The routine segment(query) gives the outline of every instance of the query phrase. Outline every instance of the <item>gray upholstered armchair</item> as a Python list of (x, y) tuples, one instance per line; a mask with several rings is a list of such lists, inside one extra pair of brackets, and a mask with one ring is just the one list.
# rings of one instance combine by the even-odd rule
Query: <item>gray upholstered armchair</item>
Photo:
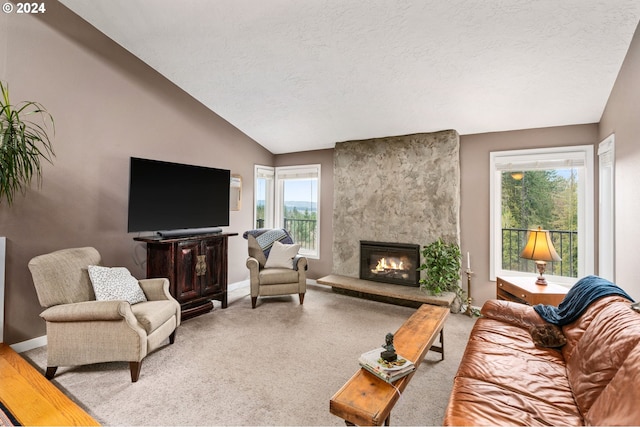
[(40, 314), (46, 322), (47, 332), (47, 363), (46, 378), (51, 379), (55, 374), (58, 366), (71, 366), (114, 361), (129, 361), (132, 382), (137, 382), (140, 372), (142, 359), (163, 344), (168, 339), (172, 345), (181, 319), (180, 305), (169, 293), (169, 281), (164, 278), (140, 280), (136, 289), (143, 301), (132, 304), (126, 300), (96, 300), (96, 291), (89, 275), (89, 266), (100, 266), (101, 258), (97, 250), (90, 247), (61, 250), (33, 258), (28, 264), (41, 306), (46, 309)]
[[(300, 304), (303, 304), (306, 291), (306, 280), (307, 258), (296, 254), (300, 245), (295, 246), (288, 232), (283, 229), (258, 229), (245, 232), (242, 236), (248, 240), (248, 251), (249, 255), (246, 264), (250, 272), (250, 288), (252, 308), (255, 308), (259, 296), (274, 296), (294, 294), (298, 293)], [(276, 260), (274, 246), (282, 245), (292, 247), (282, 249), (280, 260)]]

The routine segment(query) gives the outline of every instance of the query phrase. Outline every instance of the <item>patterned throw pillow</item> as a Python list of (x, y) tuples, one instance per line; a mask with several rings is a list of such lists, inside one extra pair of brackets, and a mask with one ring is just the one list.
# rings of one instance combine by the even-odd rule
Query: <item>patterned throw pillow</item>
[(121, 267), (106, 267), (91, 265), (87, 267), (97, 301), (125, 300), (132, 304), (147, 301), (146, 297), (139, 284), (137, 279), (133, 277), (127, 268)]
[(273, 245), (277, 241), (284, 244), (292, 244), (294, 243), (292, 239), (287, 230), (283, 229), (273, 229), (265, 232), (257, 236), (256, 235), (256, 240), (262, 249), (264, 253), (267, 258), (269, 257), (270, 251)]

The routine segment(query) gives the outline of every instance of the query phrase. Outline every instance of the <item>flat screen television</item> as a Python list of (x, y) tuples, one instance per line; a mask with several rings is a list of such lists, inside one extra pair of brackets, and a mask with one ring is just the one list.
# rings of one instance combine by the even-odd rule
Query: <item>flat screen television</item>
[(219, 227), (229, 225), (230, 170), (175, 163), (131, 157), (130, 162), (130, 180), (128, 206), (128, 232), (155, 232), (159, 235), (197, 234), (197, 232), (218, 231)]

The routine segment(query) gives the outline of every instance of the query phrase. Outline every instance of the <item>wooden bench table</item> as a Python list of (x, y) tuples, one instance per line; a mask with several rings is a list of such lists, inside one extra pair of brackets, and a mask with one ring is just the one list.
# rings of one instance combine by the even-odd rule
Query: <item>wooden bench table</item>
[[(391, 410), (415, 373), (412, 373), (396, 381), (391, 385), (362, 368), (330, 399), (330, 412), (343, 419), (347, 425), (389, 425)], [(413, 362), (417, 369), (429, 350), (440, 352), (444, 360), (444, 347), (443, 326), (450, 309), (446, 307), (424, 304), (398, 329), (394, 336), (394, 346), (398, 354)], [(440, 338), (440, 347), (433, 346), (438, 334)]]
[(22, 425), (35, 426), (96, 426), (101, 425), (79, 406), (57, 388), (39, 372), (13, 350), (9, 345), (0, 343), (0, 399)]

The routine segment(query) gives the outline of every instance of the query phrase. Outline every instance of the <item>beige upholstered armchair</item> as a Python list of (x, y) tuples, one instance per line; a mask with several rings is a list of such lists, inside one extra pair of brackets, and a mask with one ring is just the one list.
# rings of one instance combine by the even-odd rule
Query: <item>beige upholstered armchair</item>
[(258, 229), (245, 232), (242, 236), (248, 240), (248, 247), (249, 257), (245, 263), (250, 272), (250, 288), (252, 308), (255, 308), (259, 296), (274, 296), (294, 294), (298, 293), (300, 304), (303, 304), (306, 291), (306, 281), (307, 259), (297, 254), (300, 245), (294, 244), (288, 232), (283, 229)]
[[(96, 248), (86, 247), (61, 250), (34, 258), (28, 263), (41, 307), (46, 308), (40, 315), (46, 321), (47, 333), (47, 368), (45, 376), (50, 380), (55, 374), (58, 366), (71, 366), (114, 361), (129, 361), (132, 382), (137, 382), (140, 372), (142, 359), (163, 344), (168, 339), (172, 345), (181, 319), (180, 305), (169, 293), (169, 282), (166, 278), (136, 280), (123, 268), (100, 267), (101, 257)], [(135, 295), (134, 303), (128, 302), (133, 297), (128, 293), (122, 298), (122, 289), (131, 290)], [(97, 282), (106, 283), (105, 287), (97, 288)]]

